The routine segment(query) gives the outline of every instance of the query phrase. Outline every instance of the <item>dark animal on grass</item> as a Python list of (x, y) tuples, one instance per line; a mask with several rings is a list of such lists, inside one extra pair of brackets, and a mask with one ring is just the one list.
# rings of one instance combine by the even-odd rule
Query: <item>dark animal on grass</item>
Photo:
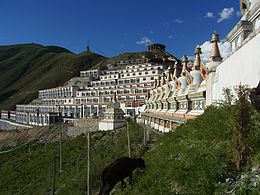
[(101, 179), (102, 185), (101, 183), (101, 188), (99, 194), (100, 195), (109, 195), (109, 194), (117, 183), (117, 182), (121, 181), (122, 188), (123, 190), (124, 184), (125, 186), (124, 179), (129, 176), (129, 184), (132, 185), (132, 173), (136, 168), (140, 168), (142, 169), (146, 168), (145, 161), (141, 158), (135, 158), (123, 157), (116, 160), (108, 166), (102, 171)]

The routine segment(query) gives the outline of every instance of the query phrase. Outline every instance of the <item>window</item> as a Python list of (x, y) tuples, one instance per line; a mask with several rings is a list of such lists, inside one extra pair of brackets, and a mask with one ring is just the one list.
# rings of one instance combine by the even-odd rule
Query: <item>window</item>
[(141, 71), (140, 73), (139, 71), (139, 75), (142, 75)]
[(151, 80), (154, 80), (154, 77), (151, 77)]
[(144, 76), (143, 81), (146, 81), (146, 77), (145, 78)]

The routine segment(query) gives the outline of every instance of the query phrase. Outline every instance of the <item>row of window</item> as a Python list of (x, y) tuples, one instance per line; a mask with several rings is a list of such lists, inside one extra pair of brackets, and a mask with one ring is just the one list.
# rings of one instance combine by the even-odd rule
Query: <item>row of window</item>
[[(97, 98), (82, 98), (80, 99), (76, 99), (76, 104), (87, 103), (99, 103), (99, 99)], [(135, 100), (133, 99), (140, 100), (144, 100), (145, 98), (145, 96), (119, 96), (118, 99), (119, 101), (124, 100)], [(104, 97), (106, 98), (102, 98), (104, 99), (100, 101), (102, 102), (111, 102), (112, 100), (112, 98)]]
[[(132, 76), (140, 75), (138, 76), (143, 75), (147, 75), (150, 73), (147, 71), (145, 72), (140, 72), (137, 74), (138, 73), (133, 73), (129, 74), (131, 73), (123, 74), (122, 73), (121, 77)], [(153, 72), (149, 74), (154, 74), (157, 72), (155, 71), (151, 71)]]
[(153, 104), (149, 104), (147, 105), (148, 109), (167, 109), (180, 110), (178, 109), (185, 110), (187, 109), (192, 110), (204, 110), (205, 108), (205, 100), (197, 100), (193, 101), (189, 101), (175, 102), (175, 101), (170, 103), (164, 102), (166, 103)]

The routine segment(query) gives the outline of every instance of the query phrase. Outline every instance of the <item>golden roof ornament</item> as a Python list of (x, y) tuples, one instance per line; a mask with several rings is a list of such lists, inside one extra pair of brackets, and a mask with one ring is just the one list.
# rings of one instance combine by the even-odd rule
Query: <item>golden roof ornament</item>
[(178, 62), (176, 61), (174, 65), (173, 78), (173, 80), (177, 79), (177, 66)]
[(178, 62), (176, 61), (174, 65), (173, 79), (173, 81), (175, 81), (176, 90), (177, 89), (179, 89), (181, 84), (180, 83), (180, 82), (177, 78), (177, 66)]
[(194, 65), (193, 69), (196, 70), (200, 70), (201, 61), (200, 56), (201, 53), (202, 55), (201, 49), (199, 45), (197, 45), (194, 52), (195, 56), (194, 64), (193, 67)]
[(211, 52), (210, 61), (217, 62), (222, 61), (222, 57), (221, 57), (218, 45), (218, 42), (220, 42), (219, 34), (218, 34), (214, 31), (213, 35), (212, 36), (211, 42), (212, 44), (212, 48)]
[(188, 59), (187, 55), (183, 55), (182, 59), (182, 63), (188, 63)]
[(215, 33), (217, 32), (215, 30), (214, 33), (212, 35), (211, 43), (216, 42), (220, 42), (219, 34)]
[(185, 76), (186, 75), (187, 67), (188, 59), (187, 55), (184, 55), (182, 58), (182, 66), (183, 64), (182, 71), (182, 76)]

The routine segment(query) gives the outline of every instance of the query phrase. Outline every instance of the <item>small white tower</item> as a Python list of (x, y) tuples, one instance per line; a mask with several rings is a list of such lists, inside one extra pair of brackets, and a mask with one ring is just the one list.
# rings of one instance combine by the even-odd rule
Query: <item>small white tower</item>
[(118, 101), (117, 103), (116, 94), (115, 92), (114, 94), (111, 106), (108, 108), (107, 109), (104, 114), (104, 118), (103, 120), (99, 122), (99, 130), (105, 131), (110, 130), (114, 130), (122, 127), (125, 126), (126, 122), (124, 118), (124, 113), (122, 109), (120, 108), (120, 104)]
[(200, 54), (202, 54), (201, 49), (199, 45), (197, 45), (195, 49), (194, 55), (195, 53), (195, 58), (194, 62), (193, 69), (190, 73), (193, 79), (192, 80), (192, 86), (196, 88), (197, 87), (201, 84), (202, 80), (201, 71), (201, 63)]
[(219, 51), (218, 42), (220, 41), (219, 36), (216, 32), (214, 32), (211, 39), (212, 47), (210, 60), (206, 65), (206, 66), (208, 70), (207, 88), (206, 91), (206, 104), (207, 106), (212, 104), (213, 98), (212, 94), (213, 86), (216, 70), (217, 67), (221, 64), (222, 60), (222, 58)]

